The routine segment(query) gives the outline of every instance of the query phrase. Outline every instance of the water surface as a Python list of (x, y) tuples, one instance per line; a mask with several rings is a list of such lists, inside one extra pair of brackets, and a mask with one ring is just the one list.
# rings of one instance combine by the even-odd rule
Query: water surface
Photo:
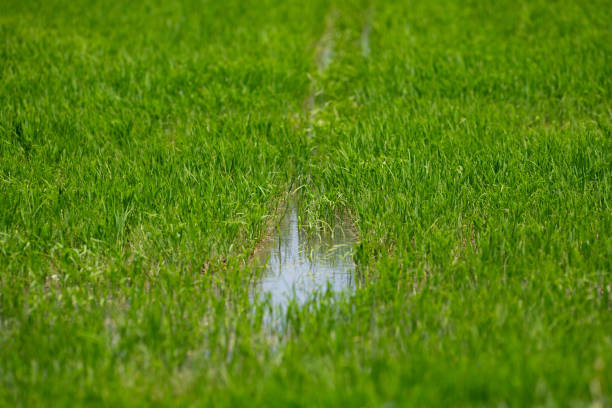
[(262, 297), (269, 296), (272, 305), (277, 308), (285, 309), (290, 300), (294, 300), (301, 305), (317, 293), (324, 293), (328, 290), (339, 292), (353, 289), (355, 265), (352, 258), (355, 236), (350, 226), (339, 223), (323, 233), (307, 234), (298, 224), (298, 214), (296, 202), (290, 202), (286, 211), (278, 226), (274, 239), (270, 242), (269, 246), (259, 253), (258, 260), (259, 264), (264, 266), (264, 270), (256, 289)]

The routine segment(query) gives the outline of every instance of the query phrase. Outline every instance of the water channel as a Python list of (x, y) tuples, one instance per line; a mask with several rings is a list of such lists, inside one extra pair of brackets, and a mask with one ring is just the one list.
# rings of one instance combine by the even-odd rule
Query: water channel
[(265, 268), (256, 286), (256, 290), (262, 298), (269, 297), (272, 307), (285, 311), (288, 304), (292, 300), (301, 305), (317, 294), (324, 293), (328, 290), (338, 293), (353, 290), (355, 266), (352, 256), (356, 237), (351, 227), (340, 222), (323, 232), (308, 235), (299, 224), (297, 203), (289, 202), (286, 211), (279, 224), (274, 237), (258, 254), (257, 263)]

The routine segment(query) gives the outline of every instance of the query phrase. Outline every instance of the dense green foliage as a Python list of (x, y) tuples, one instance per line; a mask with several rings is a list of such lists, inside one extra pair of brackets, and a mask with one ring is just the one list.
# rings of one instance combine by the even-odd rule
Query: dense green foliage
[[(115, 1), (5, 0), (0, 6), (0, 404), (10, 406), (141, 405), (518, 406), (609, 406), (612, 384), (612, 6), (610, 1), (503, 2), (415, 1), (382, 2), (318, 0), (313, 2), (161, 0)], [(297, 188), (304, 224), (317, 228), (348, 212), (358, 232), (359, 287), (341, 301), (323, 295), (303, 308), (291, 307), (280, 331), (263, 325), (265, 302), (253, 306), (250, 255), (278, 217), (277, 204)]]

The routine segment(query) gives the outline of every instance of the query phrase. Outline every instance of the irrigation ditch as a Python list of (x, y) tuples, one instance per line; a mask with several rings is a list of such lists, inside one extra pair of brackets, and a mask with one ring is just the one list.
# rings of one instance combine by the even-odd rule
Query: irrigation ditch
[[(293, 303), (301, 306), (315, 297), (326, 293), (334, 295), (350, 293), (354, 289), (357, 272), (353, 256), (358, 237), (355, 226), (346, 214), (338, 215), (334, 223), (323, 229), (314, 231), (306, 230), (300, 223), (300, 200), (298, 188), (288, 193), (287, 197), (279, 202), (274, 218), (278, 220), (256, 247), (250, 261), (251, 266), (255, 270), (252, 297), (269, 302), (272, 311), (265, 317), (267, 324), (278, 325), (279, 318), (286, 313), (289, 305)], [(303, 114), (306, 119), (305, 137), (312, 141), (315, 132), (318, 113), (324, 108), (324, 88), (320, 78), (334, 61), (335, 52), (336, 22), (338, 18), (338, 11), (333, 9), (329, 11), (325, 19), (325, 28), (314, 48), (314, 64), (316, 71), (309, 75), (310, 81), (309, 91), (304, 100), (304, 109)], [(369, 56), (369, 39), (371, 23), (369, 19), (372, 13), (368, 12), (360, 40), (364, 57)], [(305, 174), (304, 179), (309, 183), (311, 175)]]

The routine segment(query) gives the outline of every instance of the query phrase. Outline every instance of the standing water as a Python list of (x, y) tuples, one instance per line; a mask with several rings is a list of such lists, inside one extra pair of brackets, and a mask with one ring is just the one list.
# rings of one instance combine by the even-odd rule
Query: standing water
[(301, 305), (318, 293), (325, 293), (328, 289), (334, 292), (340, 292), (353, 287), (355, 265), (352, 258), (355, 236), (351, 228), (339, 224), (324, 233), (314, 234), (306, 234), (298, 224), (297, 205), (291, 201), (279, 225), (273, 242), (258, 255), (259, 265), (265, 265), (262, 277), (256, 286), (257, 292), (263, 297), (269, 297), (273, 307), (285, 311), (288, 304), (292, 299)]

